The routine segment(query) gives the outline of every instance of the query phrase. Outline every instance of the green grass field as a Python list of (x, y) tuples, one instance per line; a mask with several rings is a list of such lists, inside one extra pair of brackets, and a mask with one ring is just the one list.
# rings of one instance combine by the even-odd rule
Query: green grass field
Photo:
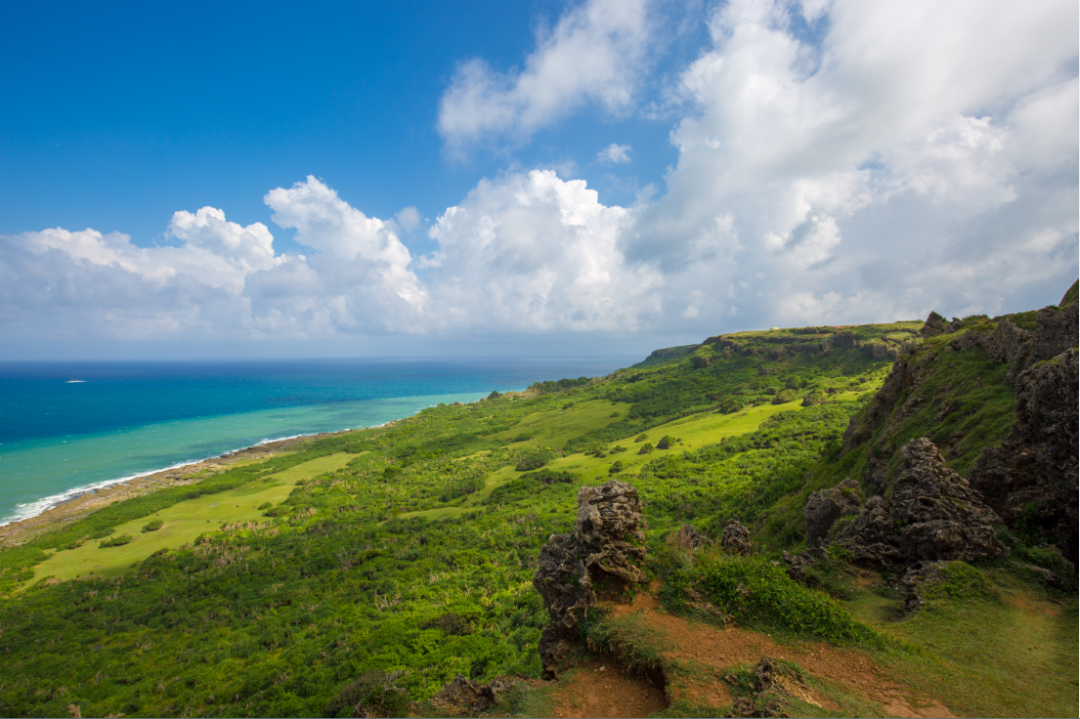
[[(68, 580), (87, 575), (114, 577), (129, 571), (155, 552), (164, 549), (175, 549), (192, 542), (201, 534), (218, 529), (222, 523), (256, 521), (266, 521), (257, 507), (268, 502), (276, 505), (287, 498), (298, 481), (341, 469), (359, 455), (338, 453), (308, 461), (278, 473), (248, 483), (235, 489), (181, 502), (154, 515), (119, 525), (111, 536), (130, 535), (133, 539), (129, 544), (115, 547), (99, 548), (100, 540), (88, 540), (81, 547), (57, 551), (37, 567), (36, 575), (42, 579)], [(163, 521), (162, 529), (143, 533), (142, 528), (154, 518)]]
[(603, 400), (590, 400), (577, 403), (566, 409), (557, 409), (529, 414), (511, 429), (491, 435), (491, 438), (509, 440), (523, 434), (530, 436), (530, 440), (522, 443), (523, 446), (550, 447), (558, 449), (564, 446), (567, 441), (588, 431), (603, 427), (625, 416), (628, 410), (627, 405)]
[[(684, 452), (714, 444), (725, 438), (739, 435), (756, 430), (766, 419), (780, 412), (802, 409), (797, 401), (785, 404), (756, 406), (732, 415), (724, 415), (710, 412), (688, 416), (649, 430), (648, 434), (653, 444), (667, 434), (678, 438), (682, 441), (671, 451)], [(616, 404), (604, 401), (582, 402), (569, 409), (532, 414), (512, 430), (500, 434), (515, 435), (528, 420), (533, 427), (544, 427), (545, 431), (521, 446), (555, 446), (552, 442), (565, 443), (568, 439), (615, 420), (611, 415)], [(603, 482), (610, 478), (609, 471), (613, 463), (620, 460), (625, 467), (624, 473), (630, 473), (663, 455), (666, 450), (658, 450), (648, 455), (637, 455), (641, 445), (630, 438), (606, 444), (608, 450), (620, 445), (628, 450), (600, 458), (576, 452), (548, 463), (552, 469), (576, 472), (587, 482)], [(512, 466), (507, 465), (487, 475), (482, 489), (443, 507), (399, 514), (397, 518), (406, 519), (417, 517), (432, 520), (459, 515), (476, 509), (499, 487), (521, 476)], [(558, 428), (547, 432), (548, 423), (556, 424)]]

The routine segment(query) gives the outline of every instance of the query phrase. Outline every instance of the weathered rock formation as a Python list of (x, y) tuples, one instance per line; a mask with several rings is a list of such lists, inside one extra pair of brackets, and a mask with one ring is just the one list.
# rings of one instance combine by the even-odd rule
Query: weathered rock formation
[(577, 626), (589, 607), (597, 602), (597, 593), (613, 595), (620, 593), (629, 585), (647, 581), (641, 566), (645, 556), (644, 519), (636, 489), (628, 484), (613, 480), (598, 487), (582, 487), (578, 494), (578, 513), (572, 534), (552, 535), (540, 551), (538, 568), (532, 581), (548, 608), (551, 622), (542, 632), (539, 647), (545, 674), (552, 677), (558, 666), (573, 650), (577, 641)]
[(708, 537), (694, 529), (690, 524), (682, 524), (680, 528), (677, 532), (673, 532), (668, 539), (668, 543), (680, 549), (696, 550), (701, 548), (714, 546), (715, 542)]
[[(1066, 558), (1077, 565), (1078, 483), (1078, 393), (1077, 348), (1080, 329), (1078, 306), (1070, 293), (1060, 307), (1046, 307), (1035, 314), (1033, 329), (1023, 329), (1006, 316), (993, 321), (977, 318), (949, 323), (932, 312), (921, 333), (928, 337), (965, 330), (949, 342), (945, 351), (920, 351), (918, 344), (907, 344), (892, 371), (864, 414), (854, 417), (844, 437), (844, 452), (869, 444), (862, 485), (870, 493), (889, 497), (894, 487), (895, 463), (890, 461), (896, 436), (906, 431), (906, 423), (934, 408), (934, 420), (941, 422), (957, 408), (921, 389), (941, 377), (941, 361), (950, 352), (980, 348), (991, 359), (1008, 365), (1007, 380), (1017, 397), (1016, 424), (998, 447), (985, 449), (968, 476), (971, 487), (982, 493), (985, 502), (1011, 528), (1024, 534), (1028, 539), (1058, 544)], [(947, 453), (965, 439), (963, 433), (938, 439)], [(820, 543), (820, 531), (814, 528), (813, 540)], [(812, 532), (808, 520), (808, 541)]]
[(996, 538), (992, 525), (1000, 520), (965, 479), (947, 467), (940, 453), (930, 440), (922, 438), (911, 441), (901, 449), (903, 465), (889, 502), (878, 496), (872, 497), (853, 520), (836, 533), (835, 541), (851, 551), (856, 560), (883, 565), (910, 565), (920, 561), (955, 560), (971, 561), (1000, 555), (1005, 549)]
[(1001, 520), (965, 479), (947, 467), (940, 453), (930, 440), (922, 438), (911, 441), (901, 449), (903, 465), (889, 501), (876, 494), (863, 504), (852, 480), (846, 480), (835, 488), (815, 493), (804, 509), (807, 525), (808, 549), (796, 556), (785, 553), (784, 560), (789, 565), (788, 574), (799, 582), (810, 583), (806, 570), (813, 564), (826, 558), (824, 547), (834, 543), (850, 552), (852, 561), (867, 566), (901, 569), (929, 562), (957, 560), (970, 561), (998, 556), (1006, 550), (995, 535), (993, 524)]
[(857, 514), (865, 502), (865, 498), (858, 482), (851, 479), (845, 479), (836, 487), (815, 492), (810, 495), (804, 509), (806, 524), (806, 545), (811, 548), (821, 546), (836, 520), (843, 516)]
[(465, 715), (473, 715), (488, 711), (496, 704), (498, 695), (517, 686), (529, 686), (524, 680), (513, 677), (498, 677), (489, 684), (481, 684), (459, 675), (449, 683), (431, 700), (433, 705), (448, 716)]
[(753, 548), (749, 538), (749, 530), (735, 519), (730, 519), (726, 525), (721, 538), (720, 545), (723, 551), (728, 553), (746, 556), (752, 554)]
[(996, 510), (1010, 526), (1029, 525), (1024, 529), (1039, 528), (1050, 538), (1057, 540), (1068, 560), (1077, 563), (1078, 487), (1078, 445), (1080, 441), (1078, 430), (1078, 393), (1080, 389), (1077, 348), (1071, 348), (1051, 360), (1034, 366), (1020, 374), (1016, 381), (1018, 388), (1017, 423), (1000, 447), (984, 449), (970, 476), (971, 483), (986, 496), (988, 504)]

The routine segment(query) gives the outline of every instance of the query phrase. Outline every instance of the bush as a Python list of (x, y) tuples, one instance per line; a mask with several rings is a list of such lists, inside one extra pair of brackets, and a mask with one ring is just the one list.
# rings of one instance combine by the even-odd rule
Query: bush
[(525, 433), (520, 433), (514, 437), (511, 441), (515, 443), (527, 441), (531, 439), (533, 436)]
[(609, 453), (612, 454), (619, 453), (627, 451), (627, 448), (620, 445), (618, 445), (611, 449)]
[(634, 440), (635, 443), (638, 443), (646, 441), (649, 438), (647, 433), (640, 433)]
[(638, 453), (640, 455), (644, 455), (651, 454), (654, 450), (653, 445), (649, 443), (645, 443), (640, 449)]
[(520, 454), (515, 464), (516, 471), (523, 472), (537, 469), (543, 466), (549, 461), (557, 457), (557, 453), (549, 448), (543, 448), (543, 449), (527, 450)]
[(542, 468), (542, 469), (522, 475), (522, 479), (535, 479), (544, 484), (567, 483), (574, 483), (577, 479), (577, 475), (570, 472), (555, 470), (548, 468)]
[(264, 502), (264, 503), (258, 506), (257, 510), (259, 511), (263, 511), (272, 507), (272, 503), (270, 502)]
[(796, 392), (791, 389), (786, 389), (781, 391), (773, 398), (772, 403), (775, 405), (782, 404), (794, 401), (798, 398)]
[(664, 450), (668, 449), (678, 441), (669, 435), (664, 435), (659, 441), (656, 446), (657, 449)]
[(609, 475), (617, 474), (621, 472), (625, 469), (625, 465), (620, 461), (616, 461), (609, 469)]
[(159, 530), (163, 525), (163, 521), (159, 519), (153, 519), (142, 528), (143, 533), (151, 532)]
[(873, 630), (858, 623), (832, 599), (821, 593), (803, 587), (790, 578), (783, 569), (760, 557), (738, 557), (724, 555), (707, 563), (703, 562), (698, 570), (700, 583), (708, 592), (713, 601), (728, 613), (741, 617), (753, 624), (815, 637), (837, 643), (880, 643), (881, 639)]
[(356, 716), (379, 717), (394, 717), (405, 716), (409, 713), (410, 703), (407, 692), (394, 684), (402, 673), (398, 671), (388, 673), (372, 669), (341, 690), (329, 703), (324, 712), (325, 717), (352, 717)]
[(132, 535), (124, 534), (103, 541), (99, 544), (99, 548), (105, 548), (125, 545), (129, 543), (133, 540)]

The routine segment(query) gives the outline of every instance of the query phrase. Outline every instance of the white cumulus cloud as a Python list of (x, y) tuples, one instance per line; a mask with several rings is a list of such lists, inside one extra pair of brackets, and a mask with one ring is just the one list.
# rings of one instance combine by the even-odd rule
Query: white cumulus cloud
[(516, 140), (527, 140), (534, 132), (566, 116), (585, 103), (595, 103), (611, 113), (622, 113), (631, 106), (644, 64), (649, 35), (645, 0), (589, 0), (564, 14), (550, 34), (537, 37), (537, 47), (526, 59), (524, 68), (503, 73), (493, 70), (483, 59), (472, 59), (461, 64), (440, 102), (437, 127), (449, 147), (457, 149), (490, 136), (507, 136)]
[(632, 149), (630, 145), (623, 145), (612, 143), (598, 153), (597, 160), (603, 164), (623, 164), (631, 162), (631, 156)]

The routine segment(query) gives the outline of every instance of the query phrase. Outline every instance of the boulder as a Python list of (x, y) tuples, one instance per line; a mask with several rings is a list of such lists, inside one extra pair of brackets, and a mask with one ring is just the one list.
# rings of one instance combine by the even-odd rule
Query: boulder
[(957, 560), (969, 561), (997, 556), (1006, 550), (995, 536), (993, 525), (1001, 520), (984, 502), (982, 495), (954, 471), (948, 468), (936, 446), (927, 437), (910, 441), (901, 450), (903, 463), (889, 503), (879, 496), (872, 497), (851, 522), (837, 530), (834, 540), (852, 552), (854, 561), (870, 565), (907, 566), (924, 561)]
[(519, 678), (503, 676), (498, 677), (489, 684), (481, 684), (467, 678), (462, 675), (458, 675), (430, 700), (434, 706), (449, 716), (466, 715), (473, 715), (488, 711), (496, 704), (498, 695), (511, 689), (516, 686), (528, 686), (527, 682)]
[(907, 569), (900, 582), (900, 590), (904, 601), (902, 611), (905, 616), (909, 616), (918, 612), (924, 606), (926, 589), (933, 585), (943, 583), (946, 579), (942, 571), (949, 562), (918, 562)]
[(680, 549), (696, 550), (701, 548), (715, 546), (715, 541), (694, 529), (690, 524), (682, 524), (679, 530), (673, 533), (669, 536), (668, 543)]
[(993, 525), (1001, 520), (984, 502), (981, 493), (970, 487), (968, 481), (947, 467), (937, 447), (927, 438), (919, 438), (902, 447), (902, 471), (893, 488), (891, 513), (899, 525), (899, 543), (906, 559), (910, 561), (958, 560), (969, 561), (997, 556), (1006, 550), (995, 535)]
[(721, 547), (723, 551), (731, 554), (743, 555), (743, 556), (752, 554), (753, 550), (752, 544), (749, 540), (749, 530), (735, 519), (730, 519), (724, 529), (720, 543)]
[(866, 565), (887, 566), (902, 562), (903, 556), (898, 545), (898, 540), (895, 529), (896, 522), (890, 513), (888, 503), (878, 495), (870, 498), (852, 521), (837, 531), (835, 541), (852, 552), (853, 562)]
[(806, 523), (806, 539), (807, 547), (818, 547), (823, 543), (836, 520), (843, 516), (857, 514), (863, 505), (865, 500), (858, 482), (851, 479), (845, 479), (836, 487), (815, 492), (811, 494), (804, 509), (804, 515)]
[(628, 484), (613, 480), (598, 487), (584, 487), (579, 490), (577, 518), (572, 533), (551, 535), (540, 551), (538, 567), (534, 575), (533, 584), (545, 602), (552, 622), (542, 631), (539, 647), (545, 675), (554, 676), (556, 669), (572, 652), (577, 642), (577, 626), (587, 610), (597, 602), (597, 591), (609, 595), (618, 595), (629, 585), (647, 581), (641, 566), (645, 557), (644, 519), (636, 489)]

